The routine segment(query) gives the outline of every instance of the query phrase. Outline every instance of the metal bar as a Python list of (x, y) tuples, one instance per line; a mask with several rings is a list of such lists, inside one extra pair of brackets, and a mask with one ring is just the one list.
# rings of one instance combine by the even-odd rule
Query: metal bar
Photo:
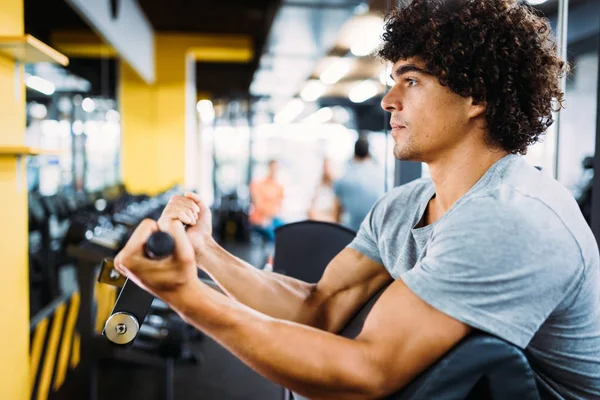
[[(384, 131), (385, 143), (385, 151), (384, 164), (385, 162), (384, 171), (384, 192), (388, 192), (389, 188), (388, 181), (389, 181), (388, 176), (389, 152), (390, 154), (389, 147), (389, 120), (390, 116), (384, 109), (383, 116)], [(386, 0), (386, 14), (389, 14), (391, 7), (391, 0)], [(385, 81), (385, 88), (384, 97), (389, 91), (389, 87), (388, 80), (386, 77)], [(386, 76), (388, 71), (386, 67)]]
[(165, 379), (164, 383), (165, 387), (165, 400), (174, 400), (174, 368), (175, 368), (174, 363), (174, 359), (170, 357), (165, 360)]
[(218, 124), (218, 120), (222, 117), (216, 114), (213, 120), (213, 124), (211, 134), (212, 135), (211, 140), (211, 152), (213, 164), (212, 173), (213, 197), (213, 201), (215, 204), (219, 204), (220, 196), (220, 192), (217, 181), (217, 170), (219, 166), (218, 162), (216, 146), (216, 142), (217, 138), (216, 131)]
[[(558, 54), (560, 58), (566, 62), (567, 60), (567, 54), (568, 40), (567, 36), (568, 28), (568, 22), (569, 0), (559, 0), (558, 7), (557, 33), (558, 47)], [(561, 115), (559, 111), (555, 116), (556, 131), (555, 138), (555, 147), (554, 176), (557, 180), (559, 176), (560, 125)], [(565, 73), (560, 80), (560, 84), (561, 92), (566, 93), (566, 81), (567, 77)]]
[(253, 150), (254, 129), (253, 122), (253, 104), (252, 97), (248, 95), (247, 102), (247, 119), (249, 140), (248, 141), (248, 161), (246, 185), (249, 186), (251, 182), (252, 176), (252, 172), (254, 163)]
[[(599, 63), (597, 81), (597, 96), (596, 131), (596, 137), (594, 163), (594, 174), (592, 190), (591, 219), (591, 227), (598, 243), (600, 246), (600, 41), (599, 39), (598, 52), (598, 57)], [(598, 34), (600, 40), (600, 29)]]
[(14, 96), (16, 101), (20, 100), (22, 91), (22, 85), (23, 81), (21, 75), (21, 62), (18, 60), (16, 60), (14, 65), (15, 69), (14, 74), (14, 91), (15, 89)]

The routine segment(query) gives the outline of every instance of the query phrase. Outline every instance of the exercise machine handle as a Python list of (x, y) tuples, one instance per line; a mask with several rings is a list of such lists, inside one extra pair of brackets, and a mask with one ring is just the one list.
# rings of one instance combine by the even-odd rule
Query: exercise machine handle
[[(126, 345), (132, 343), (137, 336), (154, 299), (153, 295), (147, 292), (128, 279), (127, 279), (107, 320), (102, 334), (112, 342), (119, 345)], [(144, 247), (144, 252), (146, 257), (157, 260), (165, 258), (172, 254), (175, 246), (174, 240), (168, 233), (161, 231), (156, 231), (147, 240)], [(110, 262), (109, 259), (104, 262)]]

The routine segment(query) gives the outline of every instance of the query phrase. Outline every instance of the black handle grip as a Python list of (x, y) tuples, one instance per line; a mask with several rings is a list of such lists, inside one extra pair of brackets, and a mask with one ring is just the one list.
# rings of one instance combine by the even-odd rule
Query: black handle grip
[(161, 231), (156, 231), (149, 237), (144, 247), (144, 251), (146, 256), (151, 259), (162, 259), (167, 257), (173, 253), (175, 244), (173, 239), (168, 233)]
[[(103, 333), (111, 342), (122, 345), (129, 344), (134, 340), (138, 333), (140, 328), (144, 321), (154, 298), (151, 294), (142, 289), (128, 279), (125, 283), (114, 306), (110, 316), (107, 320), (105, 326)], [(156, 231), (149, 237), (144, 246), (144, 252), (146, 256), (151, 259), (162, 259), (167, 257), (173, 253), (175, 245), (173, 238), (167, 233), (162, 231)]]

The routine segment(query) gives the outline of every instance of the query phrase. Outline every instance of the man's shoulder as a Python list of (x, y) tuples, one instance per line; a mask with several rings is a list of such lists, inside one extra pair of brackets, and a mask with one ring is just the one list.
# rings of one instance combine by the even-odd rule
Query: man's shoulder
[(466, 229), (481, 241), (488, 241), (495, 246), (509, 245), (515, 251), (519, 248), (528, 251), (532, 247), (546, 249), (549, 256), (559, 250), (569, 253), (578, 258), (582, 246), (586, 247), (593, 242), (591, 233), (576, 205), (571, 204), (559, 191), (554, 191), (554, 196), (549, 196), (545, 190), (538, 190), (509, 182), (502, 182), (475, 193), (462, 199), (448, 213), (438, 228), (438, 231), (447, 230), (453, 231)]

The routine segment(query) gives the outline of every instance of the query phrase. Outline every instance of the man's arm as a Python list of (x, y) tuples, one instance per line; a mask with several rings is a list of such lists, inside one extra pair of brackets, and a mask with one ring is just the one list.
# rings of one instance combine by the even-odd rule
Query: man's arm
[(213, 278), (226, 294), (241, 303), (268, 316), (311, 326), (332, 332), (341, 330), (358, 309), (362, 305), (392, 278), (382, 265), (372, 260), (353, 249), (348, 248), (339, 253), (327, 267), (321, 280), (316, 284), (312, 284), (279, 274), (259, 270), (227, 252), (210, 238), (196, 259), (198, 265)]
[(115, 259), (115, 268), (141, 287), (165, 301), (187, 321), (213, 338), (252, 368), (269, 379), (312, 399), (370, 399), (383, 397), (403, 387), (457, 344), (471, 330), (468, 326), (430, 306), (410, 291), (402, 280), (398, 280), (387, 289), (372, 309), (359, 336), (354, 341), (304, 325), (269, 317), (215, 291), (198, 280), (193, 247), (182, 224), (175, 220), (162, 222), (161, 228), (174, 237), (175, 247), (172, 256), (159, 260), (150, 260), (144, 254), (144, 247), (148, 237), (160, 228), (154, 220), (144, 220)]
[(434, 309), (411, 292), (399, 279), (389, 287), (376, 304), (367, 319), (360, 335), (353, 340), (295, 323), (272, 318), (253, 310), (199, 284), (166, 300), (173, 306), (186, 321), (206, 333), (263, 376), (304, 396), (313, 399), (374, 399), (389, 395), (404, 387), (429, 366), (433, 364), (470, 332), (468, 326)]

